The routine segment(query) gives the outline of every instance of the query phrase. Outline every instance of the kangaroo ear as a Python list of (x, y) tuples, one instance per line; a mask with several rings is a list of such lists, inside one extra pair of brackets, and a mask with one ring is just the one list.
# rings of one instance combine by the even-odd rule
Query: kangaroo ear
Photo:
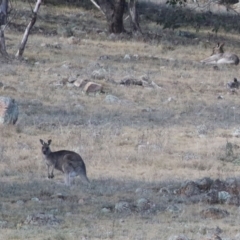
[(51, 139), (49, 140), (48, 141), (48, 145), (50, 145), (52, 141)]
[(44, 141), (41, 139), (40, 138), (40, 142), (43, 146), (44, 145)]

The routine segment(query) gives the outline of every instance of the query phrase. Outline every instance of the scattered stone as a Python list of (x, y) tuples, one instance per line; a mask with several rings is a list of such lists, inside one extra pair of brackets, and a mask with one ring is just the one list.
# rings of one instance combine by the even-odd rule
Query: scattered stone
[(138, 209), (142, 211), (143, 210), (147, 210), (151, 208), (151, 204), (149, 200), (145, 198), (141, 198), (137, 200), (137, 204), (136, 204)]
[(100, 70), (94, 70), (91, 75), (92, 78), (95, 79), (101, 80), (106, 78), (107, 74), (107, 71), (103, 68), (98, 69)]
[(125, 201), (121, 201), (115, 204), (115, 210), (118, 212), (129, 212), (131, 211), (130, 206), (131, 205), (127, 202)]
[(164, 187), (160, 189), (159, 192), (161, 194), (165, 194), (163, 195), (167, 194), (170, 194), (170, 190), (168, 188)]
[(99, 57), (98, 60), (109, 60), (111, 58), (107, 55), (103, 55)]
[(141, 188), (137, 188), (135, 191), (135, 193), (141, 194), (142, 192), (143, 194), (143, 189)]
[(1, 81), (0, 83), (0, 87), (1, 89), (4, 85)]
[(74, 83), (77, 79), (76, 77), (72, 76), (71, 75), (68, 79), (69, 84), (70, 83)]
[(68, 38), (67, 39), (67, 43), (71, 45), (78, 44), (80, 43), (80, 39), (73, 36), (72, 36)]
[(152, 80), (151, 84), (153, 88), (157, 89), (161, 89), (163, 87), (161, 87), (153, 81)]
[(28, 216), (24, 223), (28, 225), (34, 225), (39, 226), (46, 225), (55, 226), (59, 224), (60, 222), (53, 214), (37, 213), (38, 214), (33, 214)]
[(167, 211), (171, 212), (172, 213), (180, 213), (182, 211), (181, 207), (174, 204), (175, 205), (171, 205), (167, 207)]
[(85, 86), (89, 81), (88, 79), (83, 79), (79, 78), (73, 83), (74, 85), (75, 86), (79, 88), (84, 88)]
[(128, 54), (127, 53), (124, 57), (124, 60), (130, 60), (131, 58), (132, 57)]
[(102, 92), (102, 86), (103, 85), (99, 84), (93, 82), (89, 82), (84, 86), (83, 91), (88, 94), (90, 93), (94, 93), (94, 94)]
[(173, 235), (175, 236), (171, 236), (167, 239), (170, 240), (189, 240), (188, 237), (187, 237), (184, 235)]
[(15, 203), (18, 205), (23, 205), (24, 203), (24, 201), (20, 200), (19, 200)]
[(105, 207), (101, 209), (101, 212), (104, 213), (110, 213), (112, 211), (110, 210), (112, 209)]
[(65, 63), (60, 67), (64, 69), (69, 69), (70, 68), (70, 64)]
[(18, 109), (18, 105), (15, 100), (9, 97), (0, 97), (0, 124), (15, 124), (18, 118), (18, 113), (19, 115)]
[(189, 38), (195, 38), (196, 37), (195, 34), (192, 33), (187, 31), (183, 31), (179, 30), (177, 34), (179, 34), (177, 35), (182, 37)]
[(230, 214), (225, 210), (224, 210), (217, 208), (212, 207), (205, 209), (200, 212), (201, 217), (204, 218), (216, 219), (220, 219), (228, 216)]
[(105, 98), (105, 102), (108, 103), (119, 103), (120, 101), (118, 97), (111, 95), (107, 95)]
[(220, 203), (225, 203), (230, 197), (231, 199), (231, 196), (228, 192), (224, 191), (220, 191), (219, 193), (218, 191), (218, 199)]
[(35, 197), (30, 199), (32, 200), (30, 201), (39, 202), (40, 201), (39, 198)]

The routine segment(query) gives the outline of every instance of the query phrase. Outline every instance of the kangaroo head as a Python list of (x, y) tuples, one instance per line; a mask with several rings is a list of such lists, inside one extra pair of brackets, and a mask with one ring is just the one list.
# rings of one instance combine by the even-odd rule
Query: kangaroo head
[(212, 55), (222, 53), (224, 53), (223, 47), (224, 45), (224, 43), (217, 43), (217, 44), (213, 49)]
[(51, 143), (51, 140), (48, 140), (48, 143), (44, 142), (41, 138), (40, 140), (41, 145), (42, 143), (42, 153), (45, 155), (49, 155), (47, 154), (51, 153), (50, 147), (49, 147)]

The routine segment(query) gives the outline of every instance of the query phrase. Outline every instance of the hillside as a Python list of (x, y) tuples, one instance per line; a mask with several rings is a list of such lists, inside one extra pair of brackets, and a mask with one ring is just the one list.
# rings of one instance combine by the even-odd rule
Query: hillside
[[(22, 60), (1, 61), (0, 96), (10, 96), (18, 102), (20, 114), (16, 126), (0, 126), (0, 174), (1, 178), (0, 197), (0, 239), (57, 239), (159, 239), (164, 240), (183, 239), (202, 240), (212, 239), (215, 233), (223, 239), (240, 239), (239, 226), (239, 202), (238, 192), (240, 188), (239, 171), (239, 139), (240, 107), (238, 90), (233, 92), (226, 88), (226, 84), (239, 76), (239, 66), (213, 66), (201, 64), (200, 60), (210, 56), (212, 49), (217, 42), (225, 42), (225, 50), (240, 55), (239, 38), (238, 32), (233, 30), (227, 33), (221, 29), (215, 35), (207, 25), (198, 32), (191, 26), (185, 26), (177, 30), (165, 29), (143, 15), (141, 25), (144, 31), (150, 33), (143, 36), (131, 36), (127, 33), (119, 36), (109, 35), (106, 31), (105, 19), (98, 10), (64, 5), (56, 6), (48, 4), (41, 6), (38, 20), (30, 37)], [(52, 151), (64, 149), (78, 152), (85, 161), (90, 185), (85, 184), (77, 177), (74, 185), (70, 187), (65, 186), (63, 173), (55, 171), (55, 179), (47, 179), (47, 170), (41, 154), (41, 145), (39, 139), (52, 139)], [(19, 10), (13, 22), (5, 30), (7, 50), (11, 54), (15, 54), (30, 15), (28, 2), (18, 3)], [(216, 185), (219, 178), (222, 185), (218, 185), (217, 201), (211, 201), (198, 194), (206, 194), (200, 187), (202, 183), (197, 181), (204, 178), (211, 178)], [(88, 94), (70, 82), (87, 80), (103, 85), (102, 93)], [(206, 214), (210, 207), (215, 208), (221, 213), (216, 215)], [(140, 81), (142, 85), (123, 85), (123, 81)], [(186, 192), (190, 185), (195, 189), (190, 195)], [(227, 193), (234, 194), (234, 201), (228, 197)], [(230, 193), (228, 189), (234, 180), (234, 185)]]

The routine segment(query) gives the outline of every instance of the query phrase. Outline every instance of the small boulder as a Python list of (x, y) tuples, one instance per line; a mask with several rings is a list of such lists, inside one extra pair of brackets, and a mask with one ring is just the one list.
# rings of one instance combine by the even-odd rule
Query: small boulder
[(83, 91), (88, 94), (90, 93), (94, 93), (95, 94), (101, 92), (102, 92), (102, 88), (103, 88), (101, 84), (98, 84), (93, 82), (89, 82), (84, 86)]
[(99, 68), (101, 69), (95, 70), (93, 71), (91, 75), (92, 78), (95, 79), (101, 80), (106, 78), (107, 75), (107, 71), (103, 68)]
[(68, 38), (67, 39), (68, 44), (72, 45), (75, 44), (79, 44), (80, 43), (80, 39), (73, 36), (72, 36)]
[(107, 95), (105, 98), (105, 102), (108, 103), (119, 103), (120, 101), (118, 97), (111, 95)]
[(15, 100), (9, 97), (0, 97), (0, 124), (15, 124), (18, 118), (18, 105), (15, 101)]
[(89, 81), (90, 80), (86, 79), (79, 78), (73, 83), (74, 85), (75, 86), (79, 88), (84, 88), (85, 86)]
[(125, 201), (121, 201), (115, 204), (115, 210), (118, 212), (127, 212), (131, 211), (130, 206), (131, 205), (127, 202)]

